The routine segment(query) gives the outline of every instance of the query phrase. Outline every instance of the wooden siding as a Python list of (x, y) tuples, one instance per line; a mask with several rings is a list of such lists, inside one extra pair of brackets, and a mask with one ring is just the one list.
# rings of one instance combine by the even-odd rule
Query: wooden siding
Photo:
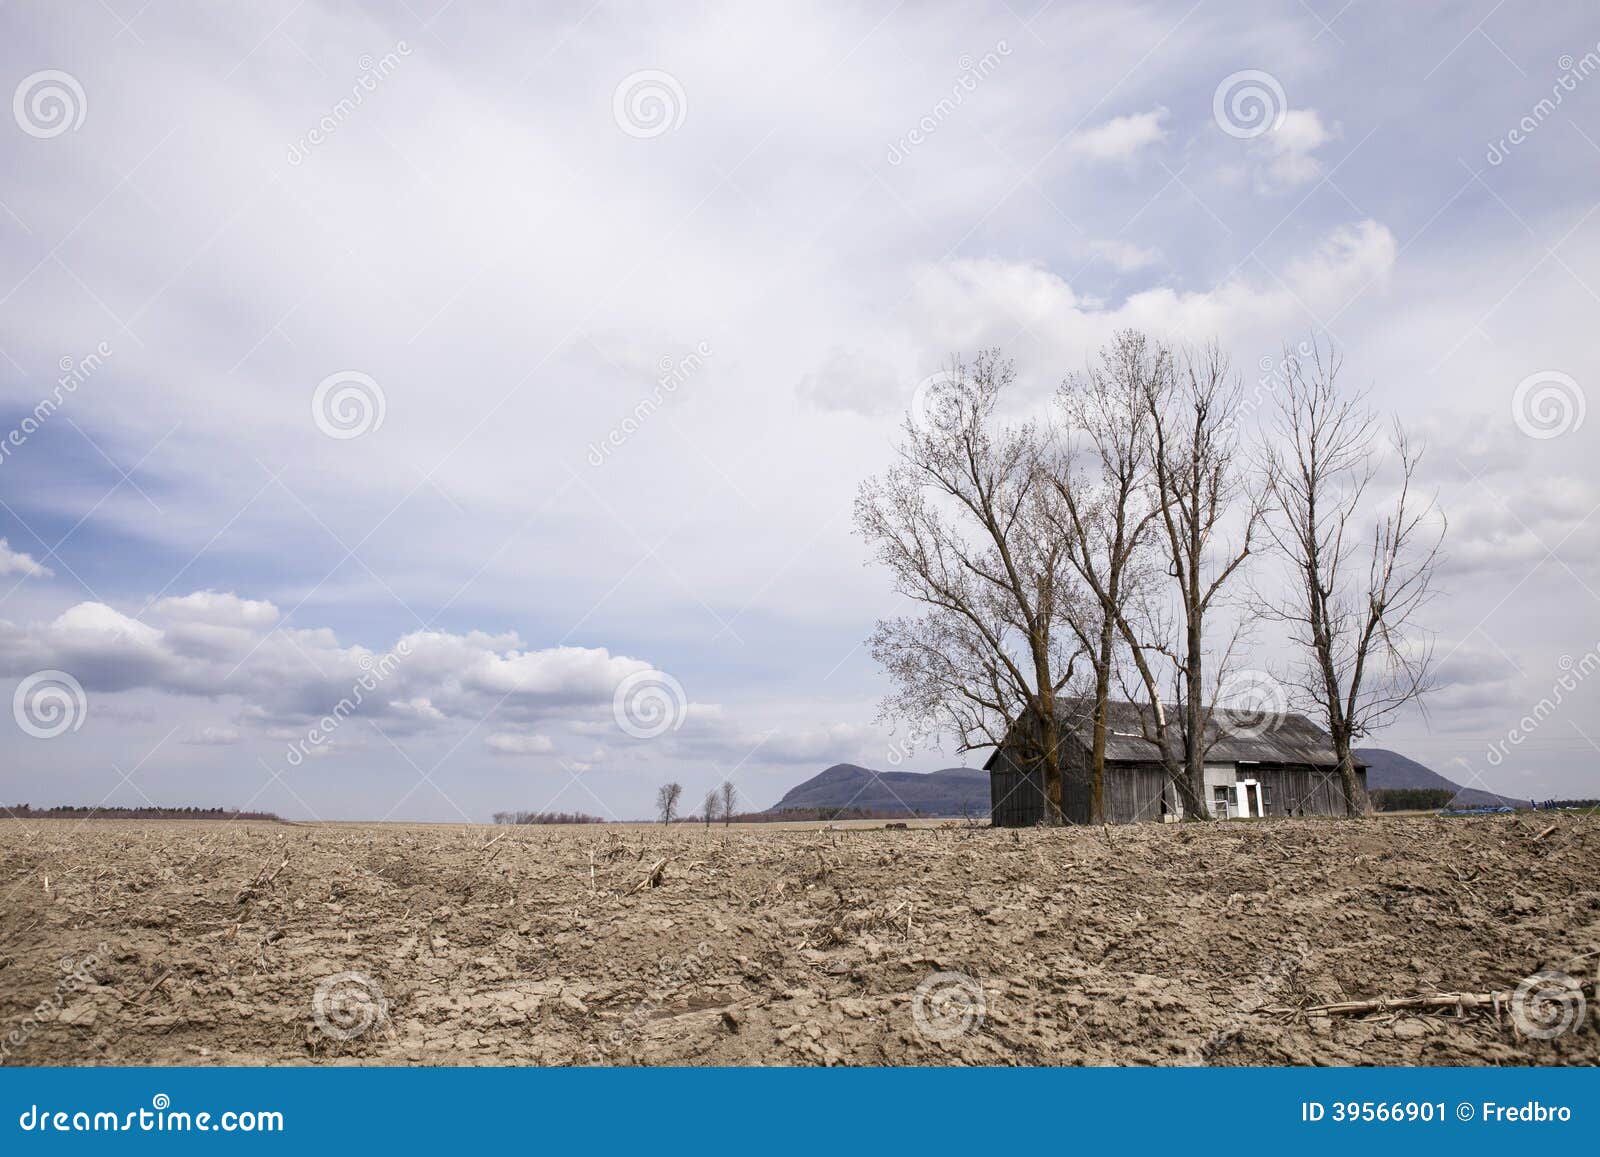
[[(1297, 765), (1245, 764), (1238, 765), (1239, 778), (1257, 779), (1268, 795), (1267, 815), (1276, 816), (1344, 815), (1346, 810), (1343, 786), (1334, 769)], [(1106, 819), (1117, 824), (1160, 820), (1163, 813), (1162, 798), (1168, 783), (1163, 765), (1154, 762), (1114, 763), (1107, 764), (1104, 788)], [(1021, 767), (1008, 751), (998, 751), (991, 764), (992, 824), (997, 827), (1026, 827), (1041, 823), (1046, 816), (1045, 799), (1037, 769)], [(1088, 753), (1074, 743), (1063, 755), (1063, 809), (1070, 823), (1090, 823)], [(1357, 771), (1364, 788), (1366, 784), (1366, 770)]]

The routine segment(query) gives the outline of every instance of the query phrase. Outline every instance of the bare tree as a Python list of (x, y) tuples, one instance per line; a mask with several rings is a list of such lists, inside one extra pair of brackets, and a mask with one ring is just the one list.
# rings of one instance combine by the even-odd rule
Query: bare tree
[[(1104, 821), (1104, 775), (1110, 695), (1119, 636), (1118, 615), (1127, 598), (1132, 572), (1159, 507), (1148, 499), (1151, 469), (1151, 421), (1147, 397), (1170, 392), (1171, 352), (1135, 330), (1119, 331), (1086, 371), (1069, 376), (1058, 391), (1057, 403), (1065, 421), (1064, 435), (1077, 443), (1058, 460), (1066, 472), (1050, 477), (1067, 524), (1063, 536), (1071, 563), (1093, 597), (1082, 602), (1086, 613), (1069, 619), (1092, 664), (1093, 708), (1090, 777), (1090, 808), (1093, 822)], [(1080, 454), (1087, 459), (1087, 475), (1076, 465)]]
[(656, 803), (657, 814), (664, 825), (668, 825), (676, 818), (677, 812), (683, 789), (681, 784), (674, 782), (670, 782), (659, 786)]
[(1050, 492), (1040, 465), (1046, 442), (1034, 424), (1003, 425), (995, 415), (998, 401), (1014, 379), (1014, 367), (996, 351), (984, 351), (970, 364), (955, 359), (908, 416), (895, 466), (864, 484), (856, 501), (856, 524), (878, 561), (892, 572), (896, 592), (921, 607), (921, 615), (881, 620), (869, 641), (871, 653), (892, 677), (893, 688), (884, 701), (884, 714), (925, 730), (949, 729), (961, 750), (1002, 744), (1010, 735), (1021, 758), (1039, 769), (1050, 823), (1063, 821), (1056, 697), (1072, 677), (1077, 652), (1063, 620), (1074, 590), (1068, 547), (1049, 518)]
[(1415, 485), (1421, 452), (1396, 421), (1391, 432), (1396, 491), (1366, 533), (1367, 492), (1385, 464), (1379, 445), (1379, 422), (1362, 395), (1342, 396), (1337, 381), (1342, 359), (1313, 342), (1308, 355), (1286, 350), (1283, 387), (1277, 392), (1273, 442), (1268, 448), (1268, 478), (1273, 507), (1268, 526), (1272, 543), (1288, 562), (1294, 576), (1293, 593), (1283, 600), (1261, 600), (1264, 614), (1288, 625), (1304, 657), (1289, 682), (1296, 695), (1314, 705), (1330, 732), (1349, 814), (1363, 814), (1369, 807), (1351, 756), (1353, 743), (1432, 689), (1432, 639), (1415, 620), (1429, 599), (1446, 523), (1434, 497), (1417, 495)]
[[(1169, 582), (1166, 602), (1148, 595), (1119, 610), (1119, 623), (1150, 708), (1146, 737), (1155, 743), (1188, 815), (1204, 818), (1204, 762), (1215, 699), (1245, 627), (1237, 625), (1221, 650), (1212, 650), (1215, 670), (1207, 683), (1207, 624), (1228, 586), (1255, 549), (1263, 514), (1263, 490), (1251, 486), (1235, 420), (1243, 399), (1242, 388), (1220, 348), (1214, 344), (1178, 356), (1172, 375), (1155, 374), (1145, 381), (1144, 398), (1151, 442), (1150, 497), (1158, 513), (1156, 539)], [(1177, 719), (1166, 716), (1164, 670), (1169, 670)], [(1128, 613), (1133, 606), (1144, 610), (1137, 620)]]
[(716, 817), (719, 806), (719, 792), (713, 787), (705, 796), (702, 807), (702, 814), (705, 825), (708, 829)]
[(731, 780), (725, 780), (719, 788), (721, 812), (724, 826), (729, 825), (735, 813), (738, 795), (737, 789)]

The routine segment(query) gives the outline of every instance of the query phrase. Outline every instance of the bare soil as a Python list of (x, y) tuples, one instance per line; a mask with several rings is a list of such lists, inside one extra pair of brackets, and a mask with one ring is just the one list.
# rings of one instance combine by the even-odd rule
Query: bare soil
[[(1294, 820), (1016, 832), (952, 825), (718, 828), (629, 826), (542, 828), (121, 821), (33, 821), (0, 825), (0, 1053), (17, 1064), (1362, 1064), (1593, 1064), (1599, 1062), (1600, 823), (1590, 817), (1521, 817)], [(1305, 1011), (1334, 1001), (1510, 991), (1543, 969), (1574, 976), (1588, 1004), (1580, 1014), (1568, 993), (1566, 1031), (1548, 1040), (1522, 1033), (1508, 1008), (1387, 1010), (1346, 1017)]]

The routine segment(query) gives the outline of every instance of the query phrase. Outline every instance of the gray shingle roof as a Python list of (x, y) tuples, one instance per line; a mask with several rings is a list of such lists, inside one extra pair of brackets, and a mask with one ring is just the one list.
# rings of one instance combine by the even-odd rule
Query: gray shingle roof
[[(1302, 714), (1292, 713), (1265, 719), (1257, 713), (1215, 708), (1206, 734), (1210, 744), (1206, 756), (1207, 761), (1281, 763), (1331, 767), (1337, 763), (1329, 734)], [(1146, 731), (1154, 735), (1153, 716), (1148, 705), (1113, 700), (1109, 703), (1107, 759), (1113, 761), (1159, 761), (1157, 745), (1142, 738)], [(1057, 700), (1058, 715), (1074, 737), (1087, 748), (1092, 742), (1093, 699), (1086, 697), (1064, 697)], [(1168, 705), (1165, 710), (1168, 719), (1175, 721), (1178, 708)], [(1356, 756), (1357, 767), (1368, 765)]]

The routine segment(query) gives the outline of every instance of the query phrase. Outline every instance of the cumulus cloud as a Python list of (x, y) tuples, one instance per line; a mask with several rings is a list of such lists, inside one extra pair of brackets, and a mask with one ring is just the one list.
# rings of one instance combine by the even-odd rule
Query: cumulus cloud
[(1263, 168), (1263, 184), (1272, 187), (1288, 187), (1307, 183), (1320, 175), (1323, 166), (1315, 154), (1318, 149), (1338, 136), (1337, 128), (1331, 129), (1324, 125), (1317, 111), (1313, 109), (1287, 109), (1274, 129), (1260, 138), (1261, 145), (1269, 154)]
[[(649, 663), (598, 648), (564, 646), (531, 650), (513, 633), (418, 631), (405, 634), (386, 653), (341, 643), (329, 629), (271, 628), (280, 616), (273, 604), (207, 591), (159, 602), (150, 608), (148, 622), (100, 602), (81, 602), (48, 621), (22, 625), (0, 620), (0, 670), (13, 675), (49, 667), (69, 672), (92, 692), (152, 691), (204, 699), (238, 698), (241, 720), (269, 735), (284, 735), (295, 726), (327, 716), (341, 703), (357, 703), (360, 714), (417, 730), (458, 720), (478, 721), (492, 711), (513, 722), (588, 716), (609, 719), (613, 693), (624, 676), (654, 670)], [(517, 749), (524, 754), (546, 750), (535, 742)]]
[(53, 575), (53, 571), (38, 562), (28, 554), (11, 548), (6, 538), (0, 536), (0, 575), (18, 574), (29, 577), (49, 577)]
[(1340, 308), (1356, 291), (1382, 285), (1394, 266), (1398, 247), (1392, 232), (1376, 221), (1366, 220), (1332, 229), (1313, 248), (1287, 261), (1271, 275), (1239, 271), (1211, 289), (1186, 291), (1164, 286), (1138, 292), (1111, 306), (1081, 294), (1061, 276), (1039, 264), (990, 258), (957, 259), (918, 271), (916, 298), (924, 331), (938, 333), (949, 348), (969, 349), (1007, 344), (1024, 330), (1048, 345), (1044, 353), (1052, 365), (1071, 365), (1119, 329), (1130, 327), (1181, 340), (1202, 341), (1220, 337), (1225, 343), (1249, 334), (1281, 333), (1310, 321), (1305, 312)]
[(1126, 161), (1132, 159), (1142, 150), (1163, 140), (1166, 134), (1161, 126), (1169, 114), (1165, 107), (1158, 107), (1147, 112), (1116, 117), (1104, 123), (1075, 134), (1067, 146), (1073, 153), (1095, 161)]

